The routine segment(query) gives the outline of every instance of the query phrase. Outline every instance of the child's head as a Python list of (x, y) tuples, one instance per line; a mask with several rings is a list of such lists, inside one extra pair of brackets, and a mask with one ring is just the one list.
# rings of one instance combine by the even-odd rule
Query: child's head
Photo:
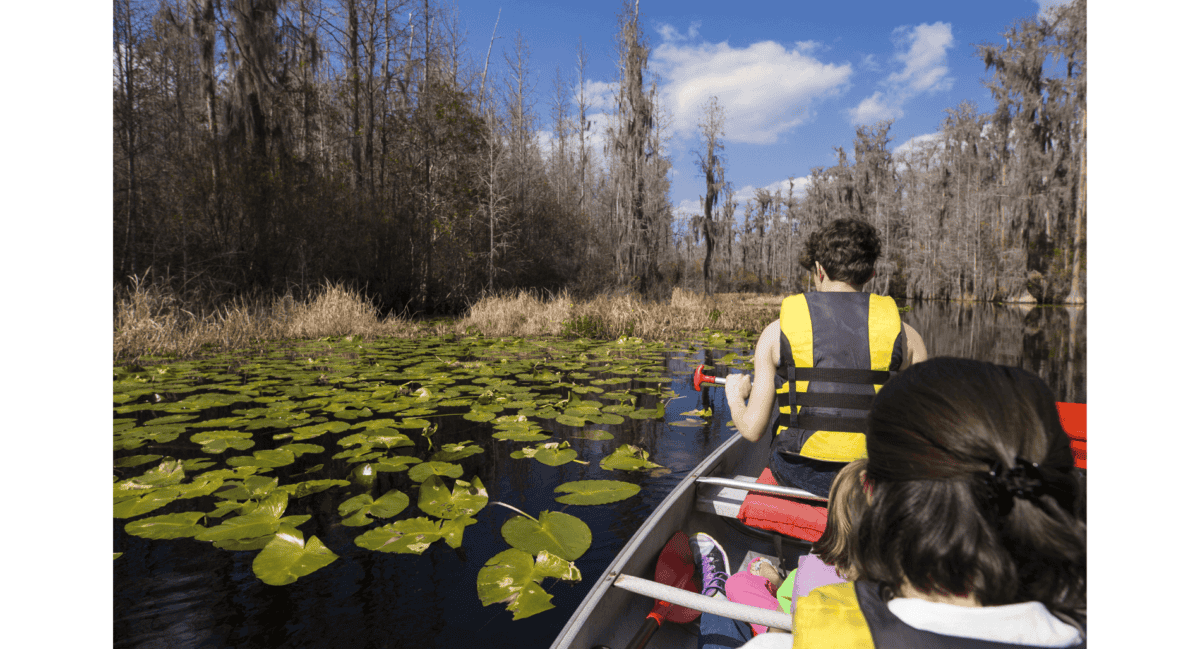
[(867, 459), (859, 459), (848, 464), (839, 471), (832, 483), (828, 503), (828, 518), (825, 531), (812, 548), (812, 553), (828, 565), (833, 566), (843, 578), (853, 579), (857, 572), (854, 568), (852, 551), (853, 545), (853, 532), (867, 505), (867, 501), (860, 475), (867, 469)]
[(863, 221), (852, 219), (839, 219), (812, 233), (806, 241), (800, 259), (801, 267), (815, 273), (815, 263), (819, 262), (831, 279), (859, 286), (865, 284), (871, 277), (874, 271), (874, 265), (881, 253), (882, 247), (877, 231), (873, 226)]
[(1073, 473), (1073, 459), (1051, 391), (1038, 377), (1022, 369), (966, 359), (936, 358), (914, 365), (886, 383), (875, 397), (868, 421), (866, 479), (872, 500), (856, 526), (853, 557), (860, 577), (897, 589), (906, 582), (918, 591), (973, 595), (984, 607), (1037, 600), (1051, 609), (1071, 615), (1086, 611), (1086, 526), (1075, 514), (1080, 489)]

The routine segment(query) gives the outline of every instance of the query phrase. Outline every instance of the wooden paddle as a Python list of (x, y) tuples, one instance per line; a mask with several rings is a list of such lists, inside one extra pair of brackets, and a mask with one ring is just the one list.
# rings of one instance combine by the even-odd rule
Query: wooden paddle
[[(695, 566), (687, 535), (680, 530), (672, 536), (661, 553), (656, 566), (655, 582), (694, 592), (700, 592), (694, 578), (694, 570)], [(643, 649), (655, 631), (666, 621), (682, 624), (693, 621), (700, 615), (700, 611), (658, 600), (640, 629), (628, 646), (629, 649)]]

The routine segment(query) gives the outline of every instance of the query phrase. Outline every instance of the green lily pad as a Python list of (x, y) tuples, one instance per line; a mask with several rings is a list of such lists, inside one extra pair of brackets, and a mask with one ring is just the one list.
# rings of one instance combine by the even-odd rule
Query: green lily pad
[(332, 563), (339, 557), (330, 550), (315, 536), (309, 538), (306, 544), (302, 534), (293, 528), (282, 528), (254, 559), (252, 566), (254, 572), (265, 584), (278, 586), (291, 583)]
[(513, 613), (513, 620), (522, 619), (553, 608), (550, 602), (552, 598), (540, 585), (541, 577), (535, 574), (535, 562), (532, 554), (516, 549), (508, 549), (490, 558), (477, 575), (477, 593), (483, 605), (502, 603), (507, 605), (506, 609)]
[(398, 426), (399, 428), (406, 429), (421, 429), (429, 427), (431, 424), (428, 420), (417, 418), (406, 417)]
[(642, 408), (627, 414), (629, 417), (635, 419), (662, 419), (665, 415), (665, 409), (663, 403), (659, 403), (655, 409)]
[(370, 530), (355, 539), (355, 545), (370, 550), (409, 554), (421, 554), (434, 542), (442, 537), (439, 524), (427, 518), (419, 517), (418, 518), (406, 519)]
[(468, 516), (460, 516), (460, 517), (448, 520), (442, 520), (439, 527), (439, 531), (447, 545), (452, 548), (460, 548), (466, 527), (477, 522), (477, 520)]
[(638, 485), (622, 481), (606, 480), (581, 480), (562, 484), (555, 488), (556, 493), (561, 492), (565, 494), (556, 498), (557, 502), (570, 505), (589, 505), (606, 504), (623, 500), (639, 493), (642, 488)]
[(288, 444), (279, 448), (279, 450), (290, 452), (296, 457), (309, 453), (320, 453), (324, 451), (324, 447), (312, 444), (294, 443), (296, 444)]
[(589, 526), (578, 518), (561, 512), (542, 511), (536, 521), (522, 515), (511, 518), (502, 526), (501, 533), (505, 540), (515, 548), (534, 554), (545, 551), (571, 561), (579, 558), (591, 545), (592, 536)]
[(281, 486), (279, 490), (284, 491), (294, 498), (300, 498), (317, 493), (321, 492), (336, 486), (349, 486), (350, 482), (346, 480), (326, 479), (321, 480), (314, 480)]
[(485, 422), (490, 421), (496, 418), (496, 414), (492, 412), (481, 411), (474, 409), (462, 416), (468, 421), (477, 422)]
[(195, 535), (196, 539), (202, 541), (213, 541), (247, 539), (252, 539), (275, 533), (281, 524), (279, 518), (268, 513), (259, 512), (235, 517), (225, 521), (215, 527), (211, 527)]
[(633, 445), (626, 444), (619, 447), (610, 455), (602, 459), (600, 463), (601, 468), (608, 470), (648, 470), (662, 466), (648, 460), (648, 452)]
[(340, 421), (330, 422), (296, 428), (289, 433), (276, 434), (273, 438), (280, 439), (290, 438), (294, 441), (300, 441), (314, 438), (329, 433), (339, 433), (349, 429), (350, 424)]
[(455, 443), (443, 445), (441, 450), (434, 454), (430, 459), (434, 461), (445, 462), (453, 462), (478, 454), (483, 453), (484, 449), (469, 441), (464, 443)]
[(379, 459), (372, 464), (377, 472), (395, 472), (407, 470), (410, 466), (422, 462), (419, 458), (411, 456), (398, 456)]
[(425, 462), (417, 465), (411, 468), (408, 473), (409, 477), (413, 482), (422, 483), (432, 475), (438, 475), (453, 478), (457, 478), (461, 477), (463, 473), (463, 469), (461, 465), (437, 461), (433, 462)]
[(275, 468), (289, 465), (295, 462), (295, 455), (289, 451), (280, 449), (255, 451), (253, 456), (237, 456), (229, 458), (226, 463), (231, 466), (251, 466), (263, 468)]
[(499, 440), (528, 442), (535, 442), (550, 439), (550, 435), (527, 429), (511, 429), (493, 433), (492, 437)]
[(704, 426), (706, 422), (698, 419), (685, 419), (681, 420), (673, 421), (667, 425), (679, 427), (700, 427)]
[(373, 518), (386, 519), (397, 515), (407, 507), (410, 500), (407, 495), (397, 490), (393, 489), (377, 499), (373, 499), (370, 495), (366, 494), (355, 496), (341, 503), (338, 508), (338, 514), (344, 517), (343, 524), (350, 526), (361, 526), (371, 523)]
[(573, 435), (573, 437), (595, 441), (604, 441), (614, 439), (613, 434), (607, 431), (599, 429), (591, 429), (589, 430), (580, 431), (578, 435)]
[(555, 417), (555, 421), (563, 425), (573, 427), (582, 427), (587, 425), (588, 421), (582, 417), (563, 414)]
[(220, 453), (229, 449), (246, 450), (254, 446), (252, 433), (228, 430), (199, 432), (190, 438), (193, 443), (200, 444), (203, 451), (207, 453)]
[(548, 442), (532, 447), (527, 447), (509, 454), (515, 459), (533, 458), (549, 466), (559, 466), (575, 460), (577, 456), (577, 452), (571, 449), (569, 443), (565, 442)]
[(134, 467), (161, 459), (162, 455), (137, 455), (121, 458), (114, 463), (114, 467)]
[(153, 539), (168, 539), (192, 537), (206, 529), (197, 523), (205, 514), (201, 512), (185, 512), (180, 513), (156, 516), (127, 523), (124, 529), (127, 533), (136, 536)]
[(421, 485), (418, 497), (418, 507), (426, 513), (444, 519), (454, 519), (473, 515), (480, 511), (488, 502), (488, 492), (477, 475), (470, 483), (456, 479), (453, 493), (437, 475), (430, 475)]
[(122, 519), (135, 517), (158, 509), (178, 499), (180, 491), (177, 487), (168, 487), (164, 488), (158, 488), (144, 495), (126, 499), (113, 504), (113, 517)]

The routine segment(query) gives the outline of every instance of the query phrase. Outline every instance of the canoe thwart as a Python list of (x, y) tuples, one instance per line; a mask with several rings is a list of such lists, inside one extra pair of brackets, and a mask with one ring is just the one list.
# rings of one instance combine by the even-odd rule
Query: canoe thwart
[(757, 492), (827, 502), (827, 498), (821, 497), (801, 489), (724, 478), (712, 477), (697, 477), (696, 482)]
[(649, 580), (622, 574), (614, 581), (613, 586), (658, 600), (667, 602), (703, 612), (741, 621), (792, 631), (792, 621), (790, 616), (778, 611), (770, 611), (757, 607), (693, 593), (683, 589), (675, 588)]

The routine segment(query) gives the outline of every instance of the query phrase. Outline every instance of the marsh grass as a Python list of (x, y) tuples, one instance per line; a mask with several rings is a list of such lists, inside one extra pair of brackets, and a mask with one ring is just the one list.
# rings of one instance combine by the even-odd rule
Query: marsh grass
[(660, 303), (645, 301), (631, 295), (609, 295), (577, 301), (567, 294), (542, 298), (526, 291), (486, 298), (473, 305), (466, 316), (455, 328), (459, 333), (478, 333), (488, 336), (558, 336), (609, 339), (630, 336), (651, 340), (664, 340), (707, 329), (727, 331), (759, 331), (777, 316), (782, 297), (756, 294), (719, 294), (707, 297), (676, 287), (669, 301)]
[(179, 295), (166, 283), (135, 278), (127, 285), (114, 288), (113, 359), (131, 362), (148, 355), (186, 358), (241, 349), (269, 341), (344, 336), (412, 338), (433, 335), (465, 335), (615, 339), (625, 336), (662, 341), (705, 330), (758, 332), (777, 316), (782, 297), (756, 294), (719, 294), (707, 297), (675, 287), (669, 301), (655, 303), (628, 294), (599, 296), (588, 300), (575, 300), (570, 294), (544, 295), (523, 291), (481, 298), (461, 319), (416, 321), (400, 318), (379, 318), (377, 309), (363, 293), (329, 281), (303, 299), (284, 297), (199, 297), (195, 294)]
[(235, 297), (223, 301), (180, 296), (166, 283), (133, 278), (129, 286), (114, 288), (113, 353), (115, 359), (135, 361), (144, 355), (189, 357), (208, 352), (224, 352), (271, 340), (351, 335), (371, 336), (395, 335), (404, 329), (404, 322), (394, 318), (380, 320), (373, 305), (361, 293), (328, 281), (301, 302), (288, 295), (279, 298)]

